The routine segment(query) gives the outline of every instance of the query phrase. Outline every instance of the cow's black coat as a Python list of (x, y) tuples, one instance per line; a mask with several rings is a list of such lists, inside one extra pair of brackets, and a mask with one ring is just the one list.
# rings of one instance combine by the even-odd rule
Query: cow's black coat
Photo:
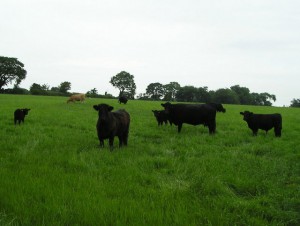
[(126, 104), (128, 102), (128, 98), (125, 96), (120, 96), (119, 99), (118, 98), (120, 105), (122, 103)]
[(19, 126), (22, 121), (24, 123), (25, 116), (29, 114), (28, 113), (30, 109), (25, 108), (23, 109), (16, 109), (14, 113), (14, 124), (16, 125), (18, 121)]
[[(168, 102), (164, 104), (160, 104), (165, 108), (165, 110), (169, 117), (172, 122), (173, 123), (178, 126), (178, 132), (180, 132), (182, 127), (182, 124), (185, 123), (193, 125), (197, 125), (202, 124), (208, 127), (209, 128), (209, 132), (210, 134), (214, 134), (216, 130), (216, 106), (212, 106), (212, 104), (172, 104)], [(225, 109), (222, 107), (223, 108), (225, 113)], [(218, 107), (223, 106), (221, 105)]]
[(281, 137), (282, 123), (282, 118), (281, 114), (276, 113), (274, 114), (254, 114), (253, 112), (245, 111), (244, 112), (240, 112), (240, 114), (244, 116), (243, 119), (247, 122), (248, 126), (252, 131), (254, 136), (256, 136), (259, 128), (260, 129), (265, 130), (267, 134), (267, 132), (274, 127), (275, 136), (277, 137)]
[(166, 114), (165, 110), (152, 110), (152, 112), (153, 112), (156, 119), (158, 123), (158, 126), (163, 125), (164, 122), (166, 126), (167, 122), (168, 124), (168, 120), (169, 122), (172, 126), (172, 123), (169, 118), (167, 112)]
[(98, 105), (94, 105), (93, 107), (97, 112), (98, 110), (98, 119), (96, 127), (98, 136), (100, 143), (100, 147), (104, 147), (104, 139), (109, 139), (109, 144), (111, 151), (113, 148), (113, 144), (115, 135), (116, 136), (118, 136), (119, 140), (119, 147), (121, 147), (126, 144), (127, 146), (130, 121), (130, 115), (126, 111), (122, 109), (112, 112), (113, 108), (113, 107), (106, 104), (100, 104)]

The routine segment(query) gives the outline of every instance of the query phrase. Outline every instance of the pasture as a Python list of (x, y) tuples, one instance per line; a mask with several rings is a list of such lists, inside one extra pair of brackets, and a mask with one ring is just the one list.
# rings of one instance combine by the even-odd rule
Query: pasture
[[(16, 95), (0, 95), (0, 225), (300, 225), (300, 109), (286, 108), (225, 105), (226, 113), (217, 113), (217, 127), (215, 135), (209, 135), (207, 127), (184, 125), (179, 135), (175, 126), (158, 126), (151, 110), (160, 110), (162, 102), (129, 100), (127, 104), (120, 105), (116, 99), (87, 99), (85, 103), (66, 103), (67, 97), (20, 96)], [(110, 152), (107, 139), (104, 148), (100, 149), (96, 131), (97, 113), (93, 108), (93, 104), (108, 103), (116, 109), (123, 108), (130, 112), (131, 118), (128, 146), (119, 150), (117, 137), (114, 142), (115, 150)], [(258, 113), (281, 113), (283, 120), (282, 138), (276, 138), (272, 129), (267, 135), (260, 130), (257, 137), (252, 137), (252, 132), (242, 118), (240, 111), (248, 110)], [(31, 109), (23, 124), (15, 126), (13, 120), (14, 109), (26, 107)]]

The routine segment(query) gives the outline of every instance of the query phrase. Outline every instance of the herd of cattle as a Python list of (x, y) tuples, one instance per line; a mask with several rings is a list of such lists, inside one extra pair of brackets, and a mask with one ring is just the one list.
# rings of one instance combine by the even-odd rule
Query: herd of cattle
[[(201, 104), (172, 104), (168, 102), (160, 105), (165, 109), (163, 110), (152, 110), (159, 126), (168, 123), (176, 125), (178, 128), (178, 133), (180, 133), (184, 123), (194, 125), (199, 125), (201, 124), (208, 128), (210, 134), (214, 134), (216, 130), (216, 113), (221, 112), (225, 113), (226, 109), (220, 104), (213, 103)], [(98, 113), (98, 120), (96, 126), (98, 138), (100, 142), (100, 147), (104, 147), (104, 140), (109, 138), (109, 144), (111, 151), (113, 148), (114, 138), (117, 136), (119, 140), (119, 147), (126, 146), (128, 142), (128, 138), (130, 123), (130, 115), (126, 110), (122, 109), (113, 112), (113, 107), (106, 104), (93, 105), (93, 107)], [(275, 137), (281, 137), (282, 123), (282, 117), (279, 113), (273, 114), (254, 114), (253, 112), (245, 111), (239, 113), (243, 116), (243, 120), (247, 122), (248, 126), (252, 131), (254, 136), (256, 136), (259, 129), (266, 131), (266, 133), (274, 127)], [(14, 113), (14, 121), (15, 125), (23, 122), (30, 109), (25, 108), (23, 109), (17, 109)], [(77, 101), (83, 102), (85, 99), (85, 94), (77, 94), (71, 96), (67, 101), (67, 103)], [(119, 99), (119, 103), (127, 104), (127, 98), (121, 96)]]

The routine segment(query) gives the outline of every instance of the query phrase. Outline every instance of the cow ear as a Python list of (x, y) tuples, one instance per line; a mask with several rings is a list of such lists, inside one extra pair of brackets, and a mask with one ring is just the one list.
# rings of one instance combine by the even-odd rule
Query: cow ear
[(241, 115), (244, 115), (244, 112), (240, 112)]
[(94, 105), (93, 107), (97, 112), (99, 109), (98, 105)]
[(114, 108), (111, 106), (109, 106), (108, 109), (108, 111), (112, 111)]

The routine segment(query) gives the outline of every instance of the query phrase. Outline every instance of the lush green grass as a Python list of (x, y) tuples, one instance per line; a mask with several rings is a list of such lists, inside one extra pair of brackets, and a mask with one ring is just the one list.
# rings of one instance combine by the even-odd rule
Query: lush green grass
[[(160, 102), (140, 101), (130, 101), (125, 105), (118, 105), (117, 100), (89, 99), (84, 103), (66, 104), (67, 97), (55, 97), (0, 95), (0, 225), (300, 225), (300, 168), (299, 159), (300, 109), (225, 105), (227, 113), (217, 113), (217, 133), (213, 136), (208, 135), (208, 129), (202, 126), (183, 125), (182, 131), (179, 135), (175, 126), (158, 127), (151, 109), (162, 109)], [(96, 133), (97, 112), (91, 106), (100, 103), (107, 103), (117, 108), (124, 108), (131, 114), (131, 123), (128, 147), (110, 152), (106, 140), (104, 149), (100, 149)], [(283, 129), (281, 138), (276, 138), (271, 130), (267, 135), (261, 130), (256, 138), (238, 113), (245, 110), (263, 113), (281, 113), (283, 117)], [(23, 107), (31, 108), (23, 126), (13, 126), (13, 110)], [(118, 138), (114, 145), (118, 146)]]

